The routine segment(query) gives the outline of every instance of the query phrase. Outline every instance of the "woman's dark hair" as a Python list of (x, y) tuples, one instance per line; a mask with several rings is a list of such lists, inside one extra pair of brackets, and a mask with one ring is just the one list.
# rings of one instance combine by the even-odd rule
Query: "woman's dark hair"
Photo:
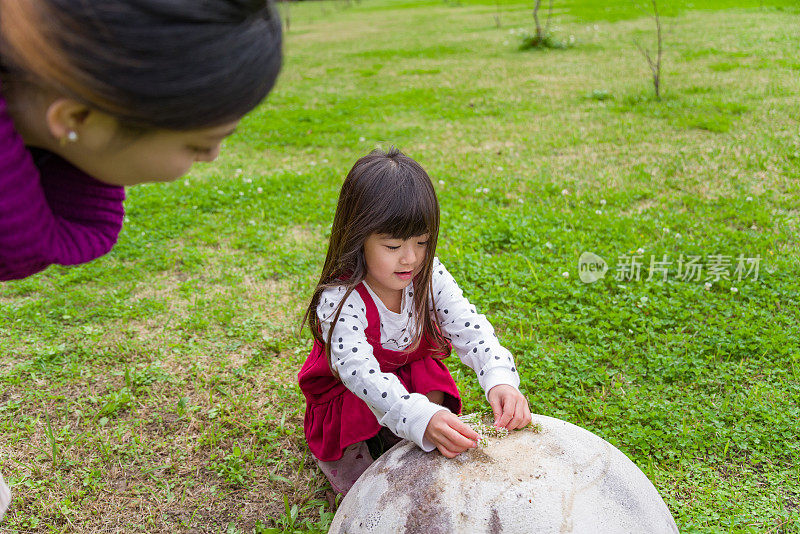
[(345, 286), (346, 290), (331, 323), (335, 325), (348, 296), (365, 278), (367, 273), (364, 252), (364, 243), (370, 235), (377, 233), (403, 240), (428, 233), (427, 253), (421, 271), (414, 277), (414, 313), (417, 320), (412, 344), (408, 350), (415, 350), (423, 336), (427, 336), (439, 353), (448, 345), (441, 333), (436, 315), (430, 312), (430, 305), (433, 301), (432, 288), (432, 268), (439, 230), (439, 206), (435, 191), (428, 175), (419, 164), (393, 147), (388, 153), (376, 150), (358, 160), (346, 177), (342, 186), (332, 227), (327, 254), (319, 281), (303, 319), (303, 325), (307, 321), (314, 338), (325, 345), (328, 355), (333, 328), (329, 331), (327, 341), (322, 338), (320, 321), (316, 311), (323, 291), (329, 288)]
[(7, 75), (56, 92), (116, 117), (124, 127), (185, 130), (214, 126), (238, 119), (256, 106), (272, 88), (281, 66), (281, 23), (270, 2), (265, 0), (3, 0), (0, 4), (0, 62)]

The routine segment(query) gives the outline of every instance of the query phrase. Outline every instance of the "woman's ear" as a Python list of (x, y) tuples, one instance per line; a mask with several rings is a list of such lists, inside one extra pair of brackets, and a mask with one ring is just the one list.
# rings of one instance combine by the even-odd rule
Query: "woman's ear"
[(80, 126), (82, 126), (90, 112), (88, 107), (74, 100), (66, 98), (56, 98), (47, 108), (45, 116), (48, 129), (50, 133), (55, 139), (60, 140), (65, 139), (69, 136), (70, 132), (77, 133)]
[(78, 143), (91, 150), (98, 150), (107, 146), (114, 137), (117, 127), (116, 121), (110, 116), (89, 107), (82, 103), (69, 98), (59, 97), (54, 100), (48, 105), (45, 116), (47, 127), (50, 134), (63, 145), (67, 143)]

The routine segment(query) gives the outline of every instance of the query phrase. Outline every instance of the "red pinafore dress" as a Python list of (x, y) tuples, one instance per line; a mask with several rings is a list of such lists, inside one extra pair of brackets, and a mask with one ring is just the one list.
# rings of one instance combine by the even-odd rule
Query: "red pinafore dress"
[[(316, 341), (298, 376), (300, 387), (306, 398), (306, 409), (304, 423), (305, 436), (311, 451), (317, 459), (325, 462), (339, 460), (347, 447), (375, 436), (381, 428), (375, 416), (364, 401), (351, 392), (331, 371), (323, 345)], [(449, 355), (449, 347), (446, 353), (436, 351), (426, 335), (414, 352), (395, 351), (383, 348), (380, 343), (380, 319), (378, 310), (367, 288), (362, 283), (355, 287), (364, 302), (368, 324), (364, 332), (382, 372), (395, 374), (408, 392), (424, 394), (437, 390), (445, 393), (444, 405), (454, 413), (459, 414), (461, 410), (461, 399), (454, 381), (447, 368), (441, 360)]]

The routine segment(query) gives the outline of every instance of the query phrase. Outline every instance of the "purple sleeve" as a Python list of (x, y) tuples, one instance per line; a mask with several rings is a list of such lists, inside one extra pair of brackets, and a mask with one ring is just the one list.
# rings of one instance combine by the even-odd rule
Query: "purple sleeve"
[(20, 279), (40, 271), (52, 264), (70, 265), (87, 262), (108, 252), (114, 245), (122, 225), (123, 215), (124, 188), (98, 182), (64, 160), (53, 155), (38, 169), (20, 136), (15, 130), (4, 99), (0, 95), (0, 280)]

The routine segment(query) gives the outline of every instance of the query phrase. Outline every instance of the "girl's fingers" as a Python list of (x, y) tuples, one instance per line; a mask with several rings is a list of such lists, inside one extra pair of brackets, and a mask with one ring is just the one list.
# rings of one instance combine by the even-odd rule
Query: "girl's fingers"
[(454, 454), (459, 453), (476, 446), (476, 441), (481, 437), (467, 425), (456, 419), (447, 425), (437, 429), (435, 436), (435, 442)]
[(492, 395), (489, 398), (490, 405), (492, 409), (494, 416), (494, 425), (498, 426), (501, 414), (502, 414), (502, 404), (498, 399), (497, 401), (497, 396)]
[(439, 444), (441, 445), (437, 445), (437, 449), (439, 450), (441, 454), (447, 458), (454, 458), (458, 453), (453, 452), (443, 445)]
[(509, 427), (511, 429), (518, 429), (522, 427), (522, 423), (524, 419), (525, 415), (524, 407), (525, 403), (525, 399), (520, 396), (514, 404), (514, 413), (511, 421)]
[(467, 424), (460, 420), (456, 419), (454, 423), (451, 426), (451, 428), (457, 431), (461, 435), (473, 441), (476, 441), (480, 439), (480, 435), (473, 429)]
[(515, 409), (514, 428), (519, 429), (523, 428), (529, 424), (532, 419), (530, 410), (527, 401), (523, 396), (518, 401), (516, 411)]
[(442, 454), (449, 458), (452, 458), (456, 456), (461, 452), (467, 449), (458, 447), (447, 438), (443, 438), (438, 442), (437, 446)]
[(525, 426), (529, 425), (532, 421), (532, 414), (530, 410), (530, 408), (526, 400), (524, 408), (525, 408), (525, 417), (523, 421), (523, 426)]
[[(446, 430), (444, 434), (445, 443), (451, 451), (461, 452), (475, 446), (475, 442), (479, 439), (478, 435), (474, 440), (467, 437), (462, 434), (456, 429), (451, 427)], [(477, 436), (477, 434), (473, 431), (471, 432)]]
[(514, 414), (514, 406), (513, 402), (508, 402), (503, 403), (503, 410), (499, 422), (496, 426), (504, 428), (510, 428), (508, 424), (512, 421)]

